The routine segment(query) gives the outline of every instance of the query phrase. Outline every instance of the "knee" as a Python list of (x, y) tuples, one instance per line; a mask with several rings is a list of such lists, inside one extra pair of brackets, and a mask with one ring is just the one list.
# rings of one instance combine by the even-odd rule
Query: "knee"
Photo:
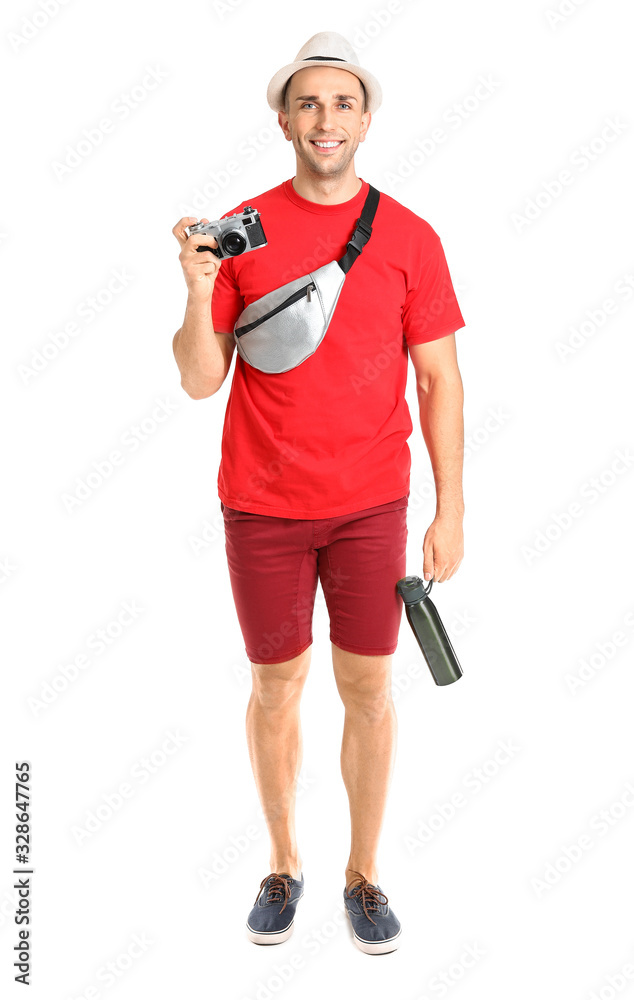
[(277, 664), (252, 664), (252, 698), (263, 708), (270, 712), (283, 712), (296, 708), (299, 702), (306, 678), (308, 665), (308, 659), (304, 653), (292, 660)]
[(393, 708), (391, 685), (389, 679), (385, 679), (366, 684), (339, 684), (339, 692), (346, 711), (362, 717), (369, 725), (380, 723)]

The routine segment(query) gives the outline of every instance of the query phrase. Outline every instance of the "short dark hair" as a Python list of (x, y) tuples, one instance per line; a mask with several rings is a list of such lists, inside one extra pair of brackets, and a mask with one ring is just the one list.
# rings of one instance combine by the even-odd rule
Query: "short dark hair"
[[(288, 94), (291, 77), (290, 76), (285, 85), (283, 95), (283, 102), (286, 115), (289, 113), (289, 96)], [(365, 86), (358, 77), (362, 93), (362, 113), (366, 112), (365, 111), (367, 99)]]

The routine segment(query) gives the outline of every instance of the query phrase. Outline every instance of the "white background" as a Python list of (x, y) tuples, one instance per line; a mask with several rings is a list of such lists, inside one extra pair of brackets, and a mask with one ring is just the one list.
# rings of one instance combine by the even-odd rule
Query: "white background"
[[(204, 996), (236, 1000), (349, 994), (403, 997), (605, 998), (632, 991), (634, 954), (631, 925), (634, 762), (632, 758), (632, 347), (632, 149), (631, 11), (625, 0), (566, 1), (557, 22), (554, 2), (323, 2), (316, 7), (270, 1), (160, 3), (71, 0), (58, 8), (11, 0), (2, 11), (3, 160), (0, 257), (3, 282), (1, 605), (3, 624), (0, 913), (0, 972), (7, 995), (22, 995), (13, 978), (14, 762), (28, 758), (33, 769), (32, 996), (50, 999)], [(404, 617), (393, 668), (399, 728), (397, 759), (379, 855), (380, 881), (404, 927), (402, 948), (378, 959), (358, 952), (340, 915), (350, 822), (338, 764), (343, 713), (332, 675), (327, 613), (320, 588), (315, 609), (313, 662), (302, 705), (304, 764), (297, 822), (307, 888), (292, 939), (275, 949), (257, 948), (244, 935), (244, 922), (269, 864), (268, 845), (246, 749), (244, 716), (250, 688), (248, 665), (231, 595), (216, 480), (229, 378), (217, 396), (194, 402), (181, 389), (170, 342), (183, 317), (186, 291), (171, 228), (183, 214), (216, 217), (295, 174), (294, 156), (265, 100), (267, 82), (320, 29), (343, 32), (382, 85), (385, 99), (356, 155), (356, 172), (430, 222), (441, 237), (466, 323), (456, 337), (465, 390), (465, 559), (454, 579), (432, 591), (465, 671), (458, 685), (436, 688)], [(408, 573), (422, 573), (421, 545), (435, 508), (411, 371), (407, 394), (413, 420)], [(116, 448), (126, 459), (72, 509), (63, 500)], [(117, 620), (125, 601), (142, 610), (100, 654), (89, 637)], [(83, 141), (108, 116), (114, 124), (95, 146)], [(142, 422), (148, 433), (135, 450), (123, 444)], [(419, 145), (439, 128), (445, 140), (421, 155)], [(84, 154), (62, 176), (57, 168), (79, 145)], [(116, 109), (124, 93), (137, 95), (125, 119)], [(117, 292), (107, 290), (116, 270), (128, 276)], [(97, 294), (104, 305), (90, 319), (87, 302)], [(458, 128), (449, 122), (454, 104), (466, 113)], [(481, 957), (465, 964), (469, 944)], [(192, 539), (208, 539), (196, 555)], [(126, 782), (131, 798), (115, 798)]]

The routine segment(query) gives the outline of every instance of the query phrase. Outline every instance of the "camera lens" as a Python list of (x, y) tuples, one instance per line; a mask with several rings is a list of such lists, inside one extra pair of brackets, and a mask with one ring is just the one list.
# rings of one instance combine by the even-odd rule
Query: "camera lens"
[(244, 235), (238, 231), (231, 231), (222, 238), (222, 247), (224, 252), (228, 255), (234, 256), (243, 253), (248, 245)]

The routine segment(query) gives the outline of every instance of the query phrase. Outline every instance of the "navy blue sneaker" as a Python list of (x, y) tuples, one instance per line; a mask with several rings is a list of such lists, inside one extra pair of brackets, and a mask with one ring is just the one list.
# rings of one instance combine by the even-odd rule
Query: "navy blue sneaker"
[(355, 872), (359, 876), (344, 891), (344, 900), (348, 917), (352, 926), (355, 944), (366, 954), (378, 954), (391, 952), (398, 948), (402, 925), (388, 904), (388, 898), (381, 890), (379, 885), (371, 884), (361, 873)]
[(277, 944), (286, 940), (291, 936), (294, 926), (295, 911), (304, 891), (303, 871), (300, 880), (293, 879), (289, 873), (272, 873), (261, 882), (260, 889), (254, 905), (247, 919), (247, 934), (250, 940), (258, 944)]

